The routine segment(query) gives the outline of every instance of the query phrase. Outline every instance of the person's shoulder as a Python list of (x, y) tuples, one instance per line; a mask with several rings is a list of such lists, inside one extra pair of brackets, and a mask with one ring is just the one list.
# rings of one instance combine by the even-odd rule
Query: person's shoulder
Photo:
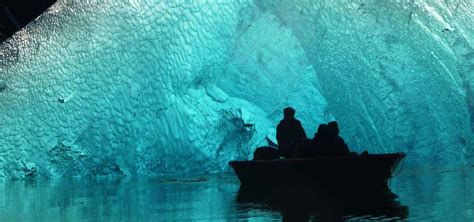
[(301, 128), (302, 126), (302, 125), (301, 121), (297, 120), (296, 119), (297, 122), (296, 122)]
[(336, 141), (340, 143), (345, 143), (344, 139), (342, 137), (338, 136), (337, 135)]
[(282, 119), (277, 125), (277, 128), (282, 127), (284, 124), (285, 126), (285, 123)]

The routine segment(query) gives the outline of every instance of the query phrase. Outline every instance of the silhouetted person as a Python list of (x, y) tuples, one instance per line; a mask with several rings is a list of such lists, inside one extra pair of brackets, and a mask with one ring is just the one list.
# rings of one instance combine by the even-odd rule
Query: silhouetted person
[(312, 141), (312, 145), (311, 150), (309, 155), (314, 157), (315, 156), (322, 156), (329, 155), (328, 150), (329, 150), (328, 146), (330, 146), (330, 137), (329, 128), (327, 124), (320, 124), (317, 131), (314, 136), (314, 137)]
[(295, 119), (294, 114), (295, 116), (295, 111), (292, 107), (288, 107), (284, 109), (284, 118), (280, 122), (277, 127), (276, 138), (277, 136), (278, 148), (281, 157), (289, 158), (292, 157), (294, 151), (298, 144), (306, 140), (307, 138), (304, 130), (299, 120)]
[(344, 155), (349, 154), (350, 151), (349, 151), (348, 147), (342, 137), (339, 136), (339, 130), (337, 121), (333, 121), (328, 123), (329, 136), (330, 144), (329, 154), (332, 155)]
[(314, 137), (312, 141), (312, 146), (310, 154), (312, 156), (330, 156), (345, 155), (350, 153), (348, 148), (346, 144), (343, 139), (339, 135), (339, 130), (337, 122), (333, 121), (326, 124), (321, 124), (318, 128), (318, 130)]

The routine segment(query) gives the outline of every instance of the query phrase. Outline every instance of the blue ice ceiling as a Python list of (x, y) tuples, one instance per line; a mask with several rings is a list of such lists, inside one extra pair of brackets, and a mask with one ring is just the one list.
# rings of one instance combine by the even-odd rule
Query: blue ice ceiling
[(309, 136), (313, 135), (319, 123), (335, 119), (340, 122), (342, 133), (352, 150), (376, 153), (404, 151), (412, 164), (466, 164), (472, 162), (474, 113), (474, 1), (378, 1), (374, 0), (332, 1), (293, 0), (217, 1), (109, 1), (98, 3), (60, 0), (43, 15), (0, 47), (0, 177), (11, 178), (40, 175), (47, 177), (101, 175), (161, 175), (218, 172), (227, 169), (227, 160), (248, 158), (255, 147), (265, 143), (265, 137), (274, 138), (275, 126), (281, 117), (281, 109), (288, 105), (294, 107)]

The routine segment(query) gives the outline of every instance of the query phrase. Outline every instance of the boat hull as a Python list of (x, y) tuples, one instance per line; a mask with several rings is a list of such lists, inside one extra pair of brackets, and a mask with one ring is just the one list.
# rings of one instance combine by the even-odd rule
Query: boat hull
[(394, 153), (392, 154), (378, 154), (332, 157), (325, 157), (301, 159), (269, 160), (235, 161), (228, 162), (234, 170), (243, 186), (274, 186), (279, 185), (314, 184), (334, 186), (365, 187), (369, 185), (374, 186), (386, 186), (388, 178), (391, 178), (398, 165), (405, 156), (403, 153)]

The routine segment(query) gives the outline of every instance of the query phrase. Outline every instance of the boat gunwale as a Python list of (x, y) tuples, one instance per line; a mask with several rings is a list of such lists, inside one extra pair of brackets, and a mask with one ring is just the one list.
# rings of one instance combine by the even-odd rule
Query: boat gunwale
[(319, 160), (329, 160), (333, 159), (337, 160), (352, 159), (367, 159), (390, 158), (398, 158), (402, 159), (406, 157), (405, 153), (400, 152), (398, 153), (378, 154), (356, 155), (334, 156), (313, 157), (311, 158), (300, 158), (284, 159), (262, 160), (237, 160), (231, 161), (230, 160), (229, 165), (241, 163), (288, 163), (303, 162), (307, 162)]

